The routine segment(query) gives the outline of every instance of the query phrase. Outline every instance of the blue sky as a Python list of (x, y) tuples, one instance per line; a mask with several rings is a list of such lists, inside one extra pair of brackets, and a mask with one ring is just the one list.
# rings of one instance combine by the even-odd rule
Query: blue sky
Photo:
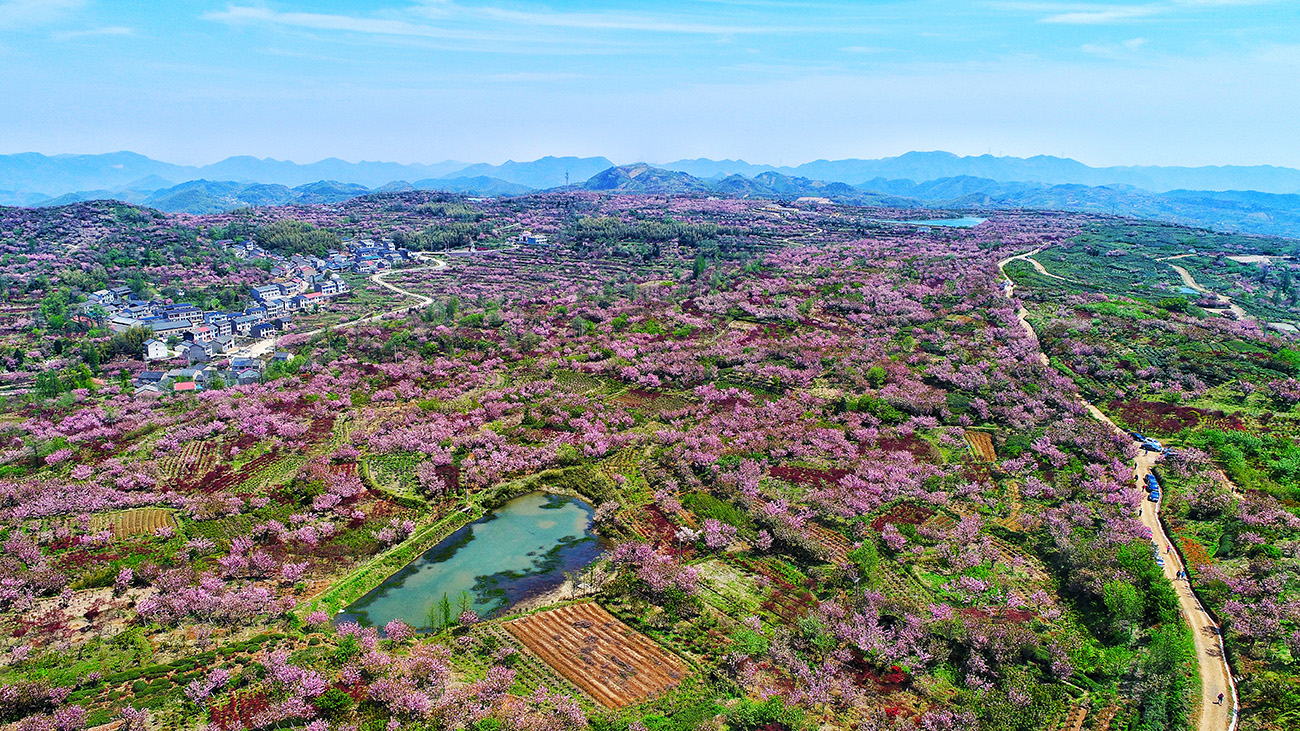
[(707, 157), (792, 165), (819, 158), (879, 157), (941, 148), (961, 154), (1064, 155), (1092, 164), (1273, 164), (1300, 167), (1300, 7), (1294, 0), (1177, 0), (1073, 2), (1054, 0), (876, 0), (805, 2), (778, 0), (609, 1), (381, 0), (366, 2), (275, 0), (0, 0), (0, 152), (86, 153), (131, 150), (177, 163), (202, 164), (240, 153), (306, 162), (328, 157), (406, 162), (526, 160), (549, 154), (604, 155), (618, 162)]

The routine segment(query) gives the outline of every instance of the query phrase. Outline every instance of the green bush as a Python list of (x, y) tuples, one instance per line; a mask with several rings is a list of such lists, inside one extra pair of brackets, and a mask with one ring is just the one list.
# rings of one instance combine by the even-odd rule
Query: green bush
[(732, 708), (727, 711), (727, 722), (734, 731), (751, 731), (773, 723), (782, 724), (791, 729), (799, 729), (804, 726), (805, 714), (799, 708), (786, 706), (783, 700), (777, 695), (761, 703), (748, 699), (742, 699)]
[(314, 707), (323, 715), (330, 718), (337, 718), (351, 709), (355, 702), (353, 698), (343, 691), (337, 688), (331, 688), (324, 693), (317, 697), (313, 702)]
[(746, 513), (730, 504), (708, 493), (693, 492), (684, 496), (682, 500), (683, 505), (701, 519), (712, 518), (741, 529), (753, 528), (753, 521)]
[(869, 413), (876, 417), (886, 424), (899, 424), (906, 420), (906, 415), (882, 399), (874, 396), (864, 395), (858, 401), (855, 406), (856, 411)]

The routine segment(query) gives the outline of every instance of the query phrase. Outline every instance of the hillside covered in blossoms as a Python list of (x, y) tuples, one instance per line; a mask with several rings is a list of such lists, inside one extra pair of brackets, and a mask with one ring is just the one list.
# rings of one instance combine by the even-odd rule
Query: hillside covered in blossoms
[[(40, 209), (0, 208), (0, 725), (25, 731), (93, 728), (546, 731), (812, 730), (1167, 731), (1202, 728), (1285, 729), (1300, 725), (1300, 357), (1294, 241), (1221, 234), (1105, 216), (997, 210), (946, 226), (953, 213), (713, 197), (569, 191), (484, 200), (428, 191), (369, 195), (336, 204), (251, 208), (197, 217), (102, 201)], [(146, 361), (148, 327), (113, 327), (90, 296), (116, 286), (143, 300), (245, 311), (285, 267), (364, 240), (413, 253), (387, 270), (339, 273), (342, 293), (224, 354)]]

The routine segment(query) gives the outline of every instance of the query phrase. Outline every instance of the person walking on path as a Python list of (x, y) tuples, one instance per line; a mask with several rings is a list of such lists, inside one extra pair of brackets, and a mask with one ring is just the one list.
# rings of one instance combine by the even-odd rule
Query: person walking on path
[(1218, 705), (1222, 705), (1225, 697), (1223, 693), (1219, 693), (1217, 703)]

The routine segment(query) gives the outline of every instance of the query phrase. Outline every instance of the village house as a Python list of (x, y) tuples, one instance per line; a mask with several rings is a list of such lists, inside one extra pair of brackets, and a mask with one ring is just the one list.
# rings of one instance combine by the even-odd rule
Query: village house
[(259, 322), (254, 324), (250, 328), (250, 336), (254, 338), (264, 338), (274, 334), (278, 330), (273, 322)]
[(263, 301), (281, 296), (281, 291), (279, 286), (274, 284), (256, 286), (252, 288), (252, 295), (255, 299)]
[(154, 333), (156, 337), (161, 338), (169, 337), (174, 335), (179, 337), (185, 332), (189, 330), (192, 325), (188, 320), (171, 320), (159, 319), (147, 323), (147, 325)]
[(216, 354), (210, 343), (202, 343), (190, 341), (182, 345), (180, 351), (183, 356), (191, 363), (206, 362)]
[(248, 336), (253, 325), (262, 321), (261, 316), (249, 314), (250, 315), (242, 315), (234, 318), (234, 331), (239, 335)]
[(216, 335), (215, 331), (210, 327), (206, 325), (195, 325), (185, 334), (185, 339), (203, 343), (210, 343), (215, 339)]
[(171, 357), (171, 352), (166, 343), (152, 338), (144, 342), (145, 360), (163, 360)]
[(152, 384), (157, 384), (162, 381), (164, 377), (164, 373), (160, 371), (143, 371), (135, 377), (135, 382), (137, 385)]

